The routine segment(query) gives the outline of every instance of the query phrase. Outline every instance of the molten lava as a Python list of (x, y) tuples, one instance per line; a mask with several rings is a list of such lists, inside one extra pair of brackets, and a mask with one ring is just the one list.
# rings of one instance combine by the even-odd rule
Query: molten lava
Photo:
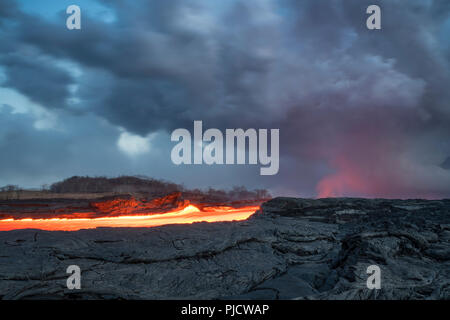
[(165, 213), (150, 213), (135, 215), (123, 215), (93, 218), (79, 218), (75, 217), (71, 218), (64, 217), (46, 218), (36, 218), (14, 219), (12, 218), (0, 220), (0, 231), (6, 231), (18, 229), (25, 229), (29, 228), (53, 231), (74, 231), (82, 229), (91, 229), (99, 227), (152, 227), (170, 224), (187, 224), (197, 222), (215, 222), (245, 220), (258, 210), (260, 206), (250, 206), (235, 208), (227, 206), (205, 207), (201, 209), (191, 204), (187, 205)]

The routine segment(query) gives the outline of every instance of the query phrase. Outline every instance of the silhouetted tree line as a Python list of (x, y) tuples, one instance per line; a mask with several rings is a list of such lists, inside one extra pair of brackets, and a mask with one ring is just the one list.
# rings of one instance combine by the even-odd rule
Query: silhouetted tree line
[(5, 185), (7, 186), (0, 187), (0, 193), (4, 193), (6, 196), (1, 198), (6, 200), (11, 199), (19, 198), (22, 191), (17, 185)]
[(225, 200), (264, 199), (272, 198), (267, 190), (261, 189), (250, 191), (243, 186), (237, 187), (227, 191), (210, 188), (206, 191), (198, 189), (190, 190), (181, 185), (165, 181), (142, 176), (122, 176), (113, 178), (101, 177), (85, 177), (75, 176), (50, 185), (49, 191), (56, 193), (106, 193), (110, 192), (123, 193), (138, 193), (161, 194), (167, 194), (175, 192), (182, 192), (186, 194), (193, 194), (199, 196), (204, 196), (210, 199)]
[(100, 177), (85, 177), (75, 176), (56, 183), (55, 183), (50, 186), (50, 191), (56, 193), (104, 193), (109, 192), (126, 193), (130, 192), (167, 193), (182, 191), (183, 187), (174, 183), (148, 178), (142, 178), (131, 176), (123, 176), (114, 178)]
[(0, 192), (10, 192), (19, 191), (22, 190), (18, 187), (20, 186), (14, 185), (5, 185), (7, 186), (0, 187)]

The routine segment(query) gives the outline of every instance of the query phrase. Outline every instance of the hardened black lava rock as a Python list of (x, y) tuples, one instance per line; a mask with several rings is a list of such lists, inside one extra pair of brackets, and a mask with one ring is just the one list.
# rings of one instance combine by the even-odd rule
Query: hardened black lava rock
[[(261, 210), (246, 221), (215, 223), (197, 223), (190, 225), (174, 225), (150, 228), (103, 228), (70, 232), (54, 232), (35, 230), (21, 230), (0, 232), (0, 298), (7, 299), (108, 299), (114, 298), (135, 299), (450, 299), (450, 200), (430, 201), (418, 200), (353, 199), (349, 198), (317, 199), (276, 198), (263, 204)], [(66, 286), (68, 265), (78, 265), (81, 269), (81, 290), (69, 290)], [(381, 271), (381, 289), (369, 289), (366, 284), (368, 276), (367, 267), (377, 265)]]

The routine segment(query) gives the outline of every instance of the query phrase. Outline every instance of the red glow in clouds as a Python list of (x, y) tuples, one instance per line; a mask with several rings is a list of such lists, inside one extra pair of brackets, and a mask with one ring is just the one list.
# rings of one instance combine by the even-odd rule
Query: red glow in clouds
[(318, 198), (337, 197), (343, 196), (347, 193), (351, 193), (360, 194), (365, 192), (367, 188), (367, 184), (361, 176), (357, 174), (356, 168), (350, 163), (343, 158), (335, 160), (335, 164), (338, 169), (337, 173), (330, 175), (324, 178), (318, 183), (317, 188), (318, 194)]
[(260, 206), (251, 206), (236, 208), (224, 206), (210, 207), (205, 207), (201, 210), (195, 206), (190, 204), (186, 206), (164, 213), (137, 215), (123, 215), (111, 217), (87, 218), (60, 218), (36, 219), (6, 219), (0, 220), (0, 231), (4, 231), (29, 228), (53, 231), (74, 231), (82, 229), (91, 229), (99, 227), (152, 227), (170, 224), (185, 224), (197, 222), (214, 222), (240, 220), (245, 220), (258, 210)]

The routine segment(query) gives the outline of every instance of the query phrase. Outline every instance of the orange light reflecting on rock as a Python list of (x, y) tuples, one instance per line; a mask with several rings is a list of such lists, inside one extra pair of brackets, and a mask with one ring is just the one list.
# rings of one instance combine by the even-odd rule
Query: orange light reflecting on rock
[(216, 222), (245, 220), (258, 210), (260, 206), (249, 206), (237, 208), (223, 206), (217, 207), (205, 207), (201, 210), (197, 207), (193, 205), (186, 205), (188, 206), (164, 213), (137, 215), (124, 215), (111, 217), (89, 218), (65, 218), (33, 219), (29, 218), (23, 219), (8, 219), (0, 220), (0, 231), (6, 231), (20, 229), (37, 229), (53, 231), (74, 231), (82, 229), (91, 229), (99, 227), (152, 227), (170, 224), (187, 224), (197, 222)]

